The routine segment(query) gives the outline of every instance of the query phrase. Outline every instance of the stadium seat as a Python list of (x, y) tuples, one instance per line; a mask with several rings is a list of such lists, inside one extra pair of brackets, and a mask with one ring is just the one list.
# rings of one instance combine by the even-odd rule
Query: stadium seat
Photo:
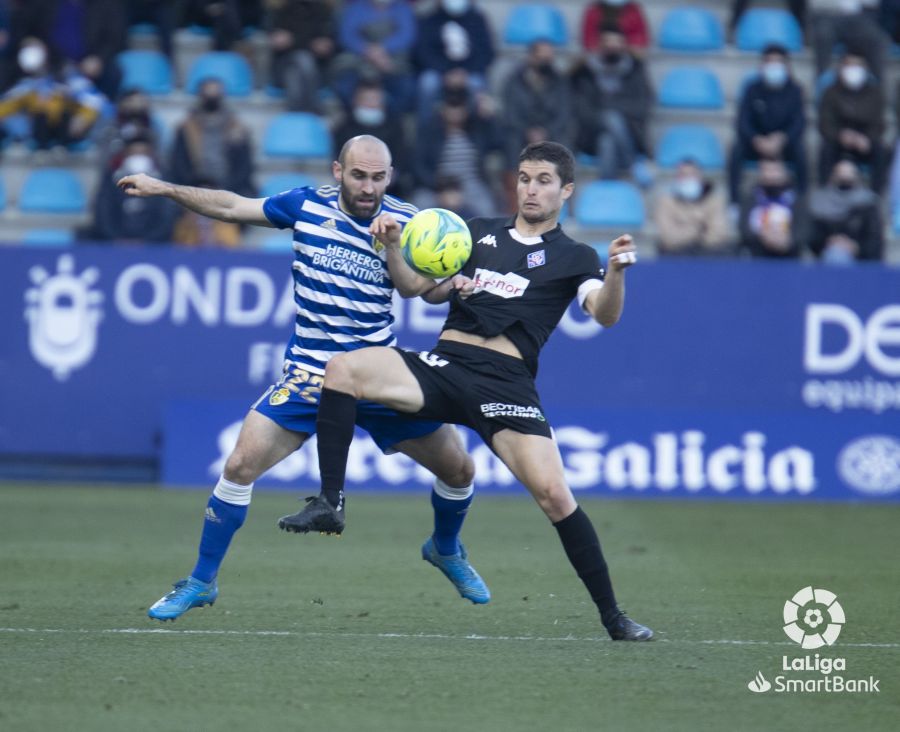
[(612, 180), (598, 180), (590, 183), (579, 190), (575, 206), (575, 219), (581, 227), (602, 228), (627, 227), (639, 228), (643, 226), (645, 218), (645, 211), (642, 197), (638, 188), (629, 182)]
[(172, 68), (166, 56), (159, 51), (151, 50), (127, 50), (117, 54), (117, 62), (122, 74), (121, 89), (137, 88), (151, 95), (166, 95), (172, 92)]
[(205, 52), (197, 57), (191, 66), (187, 76), (186, 89), (190, 94), (195, 94), (203, 80), (214, 77), (223, 83), (227, 96), (242, 97), (250, 94), (253, 87), (253, 75), (249, 64), (245, 58), (237, 53), (224, 51), (218, 52)]
[(796, 19), (788, 12), (782, 9), (772, 8), (751, 8), (740, 17), (735, 30), (735, 42), (738, 49), (742, 51), (759, 52), (768, 44), (777, 43), (785, 47), (792, 52), (799, 52), (803, 45), (803, 33)]
[(260, 192), (260, 197), (268, 198), (282, 192), (296, 188), (308, 186), (317, 186), (317, 181), (309, 175), (290, 173), (272, 175), (264, 180)]
[(86, 207), (86, 199), (85, 192), (80, 180), (72, 171), (61, 168), (41, 168), (29, 172), (22, 185), (18, 206), (22, 212), (31, 213), (64, 214), (76, 214), (84, 212)]
[(695, 160), (703, 169), (722, 169), (724, 165), (724, 155), (722, 146), (712, 129), (702, 125), (674, 125), (665, 130), (657, 145), (656, 162), (661, 167), (670, 169), (676, 167), (678, 163), (687, 158)]
[(287, 112), (275, 116), (266, 128), (263, 139), (263, 151), (265, 155), (272, 157), (315, 158), (326, 158), (331, 156), (332, 144), (330, 133), (323, 119), (314, 114), (299, 112)]
[(539, 40), (547, 41), (556, 46), (565, 46), (568, 42), (568, 33), (565, 19), (561, 11), (553, 5), (539, 4), (522, 4), (513, 8), (506, 21), (503, 37), (506, 44), (511, 45), (528, 45)]
[(683, 7), (671, 10), (665, 16), (659, 29), (658, 44), (661, 48), (672, 51), (703, 52), (721, 50), (724, 46), (724, 32), (719, 18), (707, 9), (698, 7)]
[(684, 66), (671, 69), (662, 80), (659, 96), (659, 103), (662, 107), (684, 109), (722, 109), (724, 105), (724, 95), (717, 75), (707, 68), (699, 66)]
[(67, 246), (73, 243), (75, 239), (73, 231), (68, 229), (40, 228), (28, 230), (23, 237), (23, 244), (31, 246)]

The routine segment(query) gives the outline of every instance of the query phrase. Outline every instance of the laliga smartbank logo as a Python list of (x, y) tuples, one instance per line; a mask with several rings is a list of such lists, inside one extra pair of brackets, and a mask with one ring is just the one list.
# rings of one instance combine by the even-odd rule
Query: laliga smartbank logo
[[(790, 657), (786, 655), (782, 656), (780, 672), (770, 682), (760, 669), (747, 685), (750, 691), (761, 694), (771, 691), (778, 693), (880, 693), (880, 680), (870, 676), (866, 678), (849, 678), (839, 672), (847, 672), (847, 660), (843, 657), (832, 657), (817, 653), (810, 655)], [(792, 598), (785, 602), (783, 610), (783, 629), (786, 635), (803, 649), (808, 650), (831, 646), (836, 642), (846, 619), (843, 609), (835, 594), (827, 590), (808, 586), (796, 592)]]
[(822, 589), (814, 589), (810, 586), (799, 590), (792, 598), (785, 603), (783, 612), (784, 622), (784, 631), (789, 638), (800, 645), (804, 649), (815, 649), (825, 645), (833, 645), (840, 633), (845, 620), (844, 610), (832, 592)]

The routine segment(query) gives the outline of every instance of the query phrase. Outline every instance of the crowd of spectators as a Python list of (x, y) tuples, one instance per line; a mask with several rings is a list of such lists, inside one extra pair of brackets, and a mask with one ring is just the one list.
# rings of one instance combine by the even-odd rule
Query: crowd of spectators
[[(831, 262), (883, 257), (884, 197), (900, 211), (900, 148), (888, 138), (887, 68), (893, 43), (900, 40), (900, 0), (786, 0), (783, 4), (804, 28), (817, 74), (812, 89), (798, 81), (788, 49), (773, 43), (762, 50), (755, 72), (739, 90), (725, 180), (687, 157), (668, 175), (654, 169), (650, 131), (657, 100), (650, 73), (652, 32), (640, 1), (604, 0), (584, 4), (576, 53), (540, 39), (519, 54), (511, 54), (498, 75), (496, 30), (476, 0), (0, 0), (0, 138), (20, 139), (35, 151), (95, 145), (100, 169), (92, 226), (82, 234), (96, 239), (172, 241), (239, 246), (241, 232), (233, 227), (218, 227), (152, 200), (123, 197), (114, 187), (115, 178), (127, 172), (151, 172), (185, 184), (229, 189), (245, 195), (256, 195), (253, 136), (218, 79), (203, 80), (184, 119), (166, 136), (154, 117), (149, 96), (123, 86), (116, 55), (127, 47), (129, 26), (152, 24), (160, 51), (173, 58), (173, 35), (179, 27), (202, 28), (214, 49), (251, 53), (246, 46), (250, 33), (264, 34), (269, 63), (257, 71), (259, 87), (278, 90), (277, 109), (313, 112), (329, 119), (335, 154), (346, 139), (365, 132), (385, 139), (394, 154), (395, 175), (390, 191), (422, 206), (445, 205), (472, 215), (502, 214), (512, 206), (517, 152), (529, 142), (552, 138), (574, 148), (584, 177), (630, 180), (650, 191), (651, 211), (661, 255), (727, 255), (743, 251), (755, 257), (796, 258), (807, 253)], [(733, 0), (729, 32), (754, 1)], [(815, 125), (806, 120), (809, 99), (816, 109)]]

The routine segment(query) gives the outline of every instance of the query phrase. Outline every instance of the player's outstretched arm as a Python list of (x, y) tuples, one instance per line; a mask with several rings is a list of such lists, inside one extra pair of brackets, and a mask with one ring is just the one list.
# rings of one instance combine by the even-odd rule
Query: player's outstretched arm
[(128, 195), (140, 197), (159, 196), (167, 197), (184, 207), (208, 217), (228, 222), (274, 227), (265, 215), (263, 208), (264, 198), (256, 199), (244, 197), (229, 191), (193, 187), (174, 184), (143, 174), (124, 176), (116, 184)]
[(615, 239), (609, 247), (608, 269), (603, 287), (589, 293), (585, 302), (585, 308), (597, 322), (606, 327), (610, 327), (618, 322), (624, 306), (624, 270), (636, 262), (636, 255), (632, 237), (626, 234)]
[(396, 290), (403, 298), (409, 298), (425, 294), (436, 287), (435, 282), (417, 273), (405, 261), (400, 250), (401, 228), (399, 223), (390, 213), (384, 213), (375, 218), (370, 227), (370, 233), (385, 245), (388, 268)]

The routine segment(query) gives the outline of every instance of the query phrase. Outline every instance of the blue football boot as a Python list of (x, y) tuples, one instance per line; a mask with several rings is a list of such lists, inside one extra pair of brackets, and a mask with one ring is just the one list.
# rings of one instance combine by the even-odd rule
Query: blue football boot
[(473, 567), (468, 563), (466, 550), (460, 542), (460, 552), (449, 556), (439, 554), (431, 536), (422, 547), (422, 558), (441, 570), (456, 588), (461, 596), (476, 604), (487, 604), (491, 598), (489, 589)]
[(218, 594), (217, 580), (213, 579), (209, 584), (191, 577), (177, 581), (173, 586), (174, 589), (163, 597), (150, 607), (147, 614), (151, 618), (163, 621), (176, 619), (192, 608), (215, 604)]

